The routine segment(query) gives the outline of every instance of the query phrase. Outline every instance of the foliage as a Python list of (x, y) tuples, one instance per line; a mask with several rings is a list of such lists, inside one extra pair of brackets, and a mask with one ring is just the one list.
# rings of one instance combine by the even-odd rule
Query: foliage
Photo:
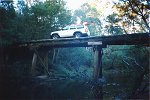
[[(54, 66), (55, 64), (55, 68), (53, 68), (58, 70), (56, 71), (60, 71), (59, 73), (63, 72), (64, 73), (68, 75), (69, 76), (71, 76), (78, 77), (78, 76), (86, 78), (85, 77), (91, 77), (90, 75), (92, 74), (90, 73), (89, 73), (91, 69), (93, 58), (91, 55), (93, 54), (88, 50), (90, 49), (80, 48), (65, 48), (63, 49), (56, 49), (58, 50), (54, 52), (57, 52), (55, 59), (55, 60), (56, 61), (52, 62), (52, 60), (49, 61), (49, 63), (53, 63), (53, 64)], [(82, 74), (86, 74), (85, 76)]]
[[(13, 23), (16, 16), (16, 13), (13, 5), (12, 2), (3, 2), (0, 6), (0, 45), (3, 44), (10, 44), (12, 41), (16, 41), (16, 39), (11, 37), (16, 37), (16, 34), (13, 32), (15, 31)], [(5, 41), (8, 40), (10, 41)]]
[(108, 15), (107, 17), (108, 21), (106, 21), (113, 24), (114, 23), (118, 23), (121, 19), (117, 17), (119, 16), (115, 13), (111, 15)]
[[(126, 97), (130, 98), (134, 99), (133, 98), (137, 99), (138, 98), (145, 98), (141, 96), (143, 92), (147, 91), (148, 88), (147, 83), (148, 85), (149, 71), (149, 60), (148, 62), (149, 56), (149, 51), (148, 53), (149, 48), (133, 46), (109, 46), (104, 52), (103, 60), (104, 76), (106, 77), (107, 81), (111, 82), (111, 81), (115, 83), (115, 84), (120, 83), (118, 84), (122, 86), (118, 86), (118, 92), (120, 87), (123, 95), (121, 96), (126, 95)], [(123, 85), (124, 86), (127, 85), (128, 88), (122, 88)], [(124, 84), (124, 80), (126, 82), (127, 84)], [(117, 77), (118, 79), (114, 78)], [(109, 75), (110, 74), (112, 75)]]
[(115, 13), (112, 14), (107, 16), (106, 18), (106, 22), (108, 22), (108, 26), (107, 24), (105, 27), (108, 32), (108, 34), (114, 35), (123, 34), (123, 29), (122, 29), (120, 25), (119, 27), (119, 22), (123, 20), (119, 17), (117, 17), (119, 16)]
[(88, 25), (91, 35), (101, 35), (102, 33), (101, 34), (102, 25), (101, 27), (102, 24), (98, 17), (99, 17), (98, 11), (94, 8), (92, 7), (87, 3), (86, 3), (82, 5), (81, 8), (82, 9), (75, 10), (74, 15), (75, 16), (80, 18), (82, 22), (87, 22), (90, 24)]
[(1, 14), (0, 19), (1, 17), (0, 26), (0, 30), (1, 30), (0, 34), (1, 40), (1, 44), (7, 43), (11, 43), (20, 41), (24, 41), (36, 39), (50, 38), (50, 32), (56, 30), (60, 27), (70, 23), (71, 21), (71, 15), (70, 11), (66, 10), (64, 6), (64, 2), (60, 0), (58, 0), (56, 3), (56, 0), (47, 0), (44, 2), (35, 2), (35, 4), (30, 7), (25, 4), (24, 1), (19, 1), (17, 5), (18, 10), (17, 8), (16, 11), (14, 5), (13, 7), (13, 2), (5, 1), (1, 3), (0, 12)]
[(149, 24), (148, 20), (150, 12), (150, 4), (148, 0), (120, 0), (120, 3), (114, 5), (115, 8), (117, 8), (118, 12), (121, 17), (124, 17), (125, 21), (124, 19), (124, 23), (128, 23), (129, 25), (130, 21), (133, 25), (134, 26), (136, 24), (140, 26), (143, 31), (146, 31), (146, 29), (148, 30), (150, 26), (149, 26), (148, 22)]

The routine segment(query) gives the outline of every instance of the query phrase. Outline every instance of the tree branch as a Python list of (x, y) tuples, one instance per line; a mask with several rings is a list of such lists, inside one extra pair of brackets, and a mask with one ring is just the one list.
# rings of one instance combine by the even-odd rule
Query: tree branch
[(144, 30), (146, 33), (146, 31), (143, 26), (139, 21), (135, 20), (133, 21), (135, 22), (141, 26), (142, 30)]
[(145, 69), (137, 62), (135, 58), (127, 57), (124, 58), (129, 59), (133, 62), (140, 68), (143, 70)]
[(132, 10), (133, 11), (138, 15), (142, 16), (139, 12), (135, 10), (131, 1), (129, 0), (129, 4)]

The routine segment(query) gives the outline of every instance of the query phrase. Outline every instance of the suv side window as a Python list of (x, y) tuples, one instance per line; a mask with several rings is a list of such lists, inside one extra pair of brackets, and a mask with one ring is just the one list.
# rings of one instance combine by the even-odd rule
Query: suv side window
[(77, 28), (74, 26), (70, 26), (70, 30), (75, 29)]
[(77, 29), (81, 29), (85, 27), (83, 25), (79, 25), (78, 24)]

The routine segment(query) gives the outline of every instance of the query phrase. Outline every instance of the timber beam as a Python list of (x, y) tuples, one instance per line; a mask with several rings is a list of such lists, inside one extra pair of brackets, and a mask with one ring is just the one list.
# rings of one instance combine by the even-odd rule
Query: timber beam
[(26, 42), (20, 43), (20, 46), (39, 47), (50, 48), (50, 47), (54, 48), (69, 47), (92, 47), (92, 44), (89, 44), (89, 42), (102, 42), (103, 46), (105, 47), (107, 45), (139, 45), (150, 46), (150, 33), (137, 33), (133, 34), (125, 34), (121, 35), (107, 36), (99, 36), (85, 37), (77, 38), (79, 39), (73, 38), (66, 38), (52, 39), (48, 39), (34, 40)]
[(92, 45), (94, 53), (94, 64), (93, 79), (93, 84), (94, 82), (93, 91), (94, 99), (97, 99), (102, 100), (103, 98), (103, 87), (102, 83), (103, 85), (102, 80), (102, 75), (103, 77), (102, 72), (102, 48), (103, 48), (102, 44), (103, 46), (102, 42), (91, 42), (88, 44)]

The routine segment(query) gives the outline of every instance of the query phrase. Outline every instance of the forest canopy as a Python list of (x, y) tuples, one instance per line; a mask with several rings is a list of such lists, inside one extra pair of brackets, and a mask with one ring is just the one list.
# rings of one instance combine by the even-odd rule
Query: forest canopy
[(60, 27), (70, 23), (71, 21), (71, 13), (68, 9), (67, 11), (64, 6), (65, 4), (66, 3), (61, 0), (47, 0), (44, 2), (35, 2), (33, 5), (29, 6), (23, 1), (18, 1), (17, 5), (15, 5), (14, 6), (13, 1), (2, 1), (0, 4), (0, 41), (1, 45), (5, 44), (9, 44), (20, 41), (24, 41), (37, 39), (50, 38), (50, 32), (57, 30)]
[[(147, 0), (119, 0), (119, 2), (113, 4), (112, 9), (113, 13), (109, 14), (106, 16), (104, 16), (105, 10), (110, 4), (111, 3), (107, 0), (105, 5), (101, 5), (102, 1), (94, 0), (92, 2), (90, 1), (85, 2), (80, 8), (75, 10), (74, 12), (70, 10), (68, 10), (66, 6), (66, 2), (63, 0), (49, 0), (43, 1), (37, 0), (32, 3), (31, 2), (31, 1), (18, 0), (17, 5), (16, 3), (15, 5), (13, 0), (12, 1), (2, 0), (0, 3), (0, 43), (1, 45), (10, 44), (15, 42), (33, 40), (37, 39), (50, 38), (50, 33), (59, 29), (59, 28), (69, 24), (74, 24), (79, 20), (82, 22), (88, 22), (89, 24), (89, 29), (91, 33), (91, 35), (104, 35), (108, 34), (111, 35), (111, 34), (115, 35), (122, 34), (126, 33), (126, 34), (138, 32), (148, 32), (149, 28), (150, 2)], [(103, 7), (98, 6), (100, 5)]]

